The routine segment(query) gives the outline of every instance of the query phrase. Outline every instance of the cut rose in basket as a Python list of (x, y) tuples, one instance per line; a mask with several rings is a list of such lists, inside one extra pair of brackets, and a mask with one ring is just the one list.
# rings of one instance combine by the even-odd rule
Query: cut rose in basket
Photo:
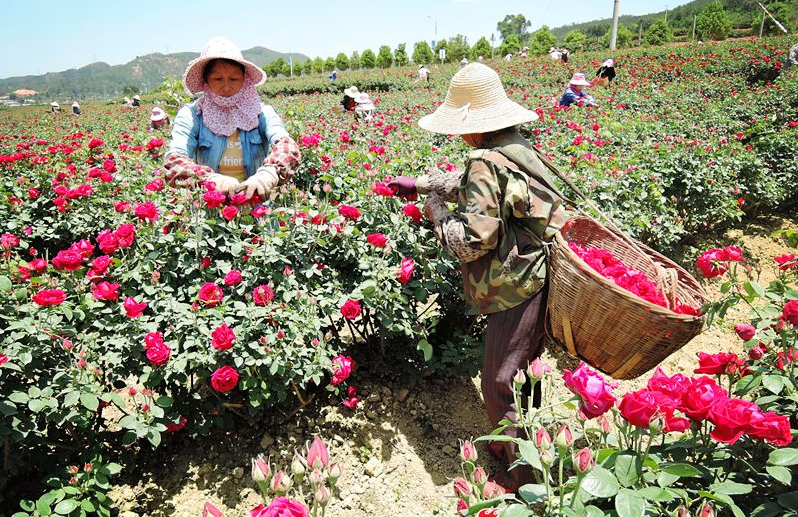
[[(617, 285), (643, 299), (661, 307), (669, 308), (665, 297), (656, 284), (643, 272), (629, 267), (607, 250), (591, 247), (584, 247), (569, 241), (569, 248), (575, 253), (593, 269), (606, 278), (614, 281)], [(700, 309), (679, 303), (678, 298), (672, 310), (677, 313), (696, 316), (700, 315)]]

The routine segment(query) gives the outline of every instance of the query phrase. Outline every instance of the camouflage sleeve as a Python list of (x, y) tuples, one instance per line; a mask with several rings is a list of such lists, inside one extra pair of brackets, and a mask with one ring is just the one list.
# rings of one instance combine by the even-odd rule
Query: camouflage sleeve
[(457, 196), (460, 184), (462, 180), (463, 171), (449, 172), (431, 175), (426, 175), (418, 177), (416, 181), (416, 189), (421, 194), (425, 194), (434, 193), (441, 197), (444, 201), (453, 202), (457, 200)]
[(436, 235), (447, 252), (464, 262), (471, 262), (483, 256), (498, 245), (502, 224), (500, 209), (500, 190), (495, 173), (481, 160), (471, 161), (464, 191), (460, 192), (457, 211), (453, 212), (449, 211), (438, 196), (432, 195), (427, 198), (429, 207), (425, 206), (425, 210), (435, 226)]

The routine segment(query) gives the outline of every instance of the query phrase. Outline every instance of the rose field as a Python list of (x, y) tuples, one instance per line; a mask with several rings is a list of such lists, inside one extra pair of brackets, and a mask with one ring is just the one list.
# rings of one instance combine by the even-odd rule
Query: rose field
[[(162, 164), (170, 133), (149, 130), (148, 106), (156, 102), (173, 109), (186, 99), (169, 84), (144, 96), (145, 109), (129, 109), (105, 102), (86, 103), (81, 117), (30, 107), (0, 111), (0, 515), (143, 516), (190, 515), (317, 516), (402, 515), (581, 516), (784, 516), (798, 512), (798, 214), (798, 73), (782, 68), (789, 39), (776, 38), (617, 51), (619, 78), (609, 87), (592, 89), (599, 107), (556, 108), (564, 85), (575, 71), (593, 72), (607, 56), (602, 53), (575, 54), (568, 64), (541, 58), (488, 61), (499, 73), (510, 97), (541, 116), (520, 131), (627, 233), (685, 266), (708, 291), (705, 332), (642, 378), (619, 383), (568, 356), (553, 342), (542, 359), (517, 375), (517, 384), (543, 383), (543, 408), (524, 411), (518, 422), (518, 468), (530, 468), (537, 480), (508, 495), (492, 478), (498, 468), (485, 444), (508, 439), (490, 428), (478, 390), (484, 320), (466, 315), (457, 261), (442, 251), (423, 212), (424, 199), (401, 199), (386, 185), (391, 177), (460, 170), (469, 149), (460, 139), (424, 132), (416, 121), (442, 103), (455, 65), (433, 66), (431, 82), (415, 83), (415, 67), (349, 72), (334, 84), (323, 76), (270, 80), (262, 86), (262, 99), (275, 107), (302, 151), (303, 163), (290, 183), (263, 204), (201, 186), (191, 190), (166, 185)], [(363, 123), (333, 109), (350, 83), (371, 94), (377, 109), (374, 119)], [(601, 258), (581, 250), (584, 260), (602, 274)]]

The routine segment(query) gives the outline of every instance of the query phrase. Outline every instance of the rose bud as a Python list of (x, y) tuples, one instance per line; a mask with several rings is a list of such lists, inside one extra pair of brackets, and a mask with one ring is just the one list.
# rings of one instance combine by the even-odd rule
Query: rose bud
[(330, 492), (328, 488), (324, 486), (319, 486), (314, 492), (314, 501), (323, 507), (326, 507), (330, 499)]
[(252, 479), (257, 483), (262, 483), (267, 482), (270, 476), (271, 472), (270, 466), (266, 463), (261, 455), (251, 460), (251, 471)]
[(539, 454), (540, 458), (542, 464), (548, 466), (552, 465), (554, 461), (554, 456), (550, 449), (546, 448), (547, 449), (541, 449)]
[(303, 476), (306, 471), (306, 467), (304, 463), (304, 460), (299, 453), (295, 451), (294, 457), (291, 464), (291, 472), (295, 477), (299, 477)]
[(461, 442), (460, 451), (460, 457), (462, 461), (469, 462), (476, 462), (478, 457), (477, 452), (472, 442), (467, 440)]
[(755, 346), (757, 347), (751, 348), (748, 352), (749, 358), (753, 360), (757, 360), (761, 359), (764, 355), (765, 353), (763, 349), (759, 346)]
[(575, 470), (580, 474), (584, 474), (593, 468), (595, 462), (592, 456), (591, 452), (589, 448), (585, 447), (573, 455), (573, 462)]
[(504, 488), (500, 485), (492, 481), (487, 481), (482, 489), (482, 493), (485, 499), (491, 499), (505, 494), (506, 492)]
[(529, 378), (534, 380), (538, 380), (542, 379), (545, 374), (550, 372), (551, 368), (543, 363), (540, 359), (541, 358), (537, 358), (529, 364), (527, 368), (527, 374)]
[(468, 510), (468, 503), (463, 499), (459, 499), (457, 505), (456, 511), (462, 515), (466, 515)]
[(325, 480), (324, 476), (321, 470), (315, 468), (308, 477), (310, 485), (315, 489), (323, 484)]
[(690, 517), (689, 513), (686, 507), (682, 506), (677, 510), (676, 517)]
[(204, 505), (203, 510), (202, 517), (221, 517), (222, 513), (216, 506), (211, 503), (206, 501)]
[(286, 472), (280, 470), (274, 474), (270, 487), (272, 491), (277, 494), (286, 494), (293, 484)]
[(313, 441), (308, 450), (306, 465), (311, 468), (316, 469), (324, 469), (329, 463), (329, 452), (327, 447), (321, 439), (317, 436), (315, 436)]
[(487, 480), (487, 474), (482, 467), (477, 467), (472, 474), (472, 482), (477, 485), (481, 487)]
[(753, 325), (747, 324), (739, 324), (734, 327), (735, 331), (740, 338), (744, 341), (748, 341), (754, 338), (756, 334), (756, 329)]
[(514, 387), (519, 388), (525, 384), (526, 382), (526, 376), (523, 370), (519, 368), (513, 378)]
[(535, 434), (535, 443), (538, 449), (547, 449), (551, 446), (552, 442), (551, 437), (545, 428), (539, 428)]
[(455, 495), (459, 497), (468, 497), (471, 492), (471, 489), (468, 483), (463, 477), (458, 477), (453, 480), (453, 487)]
[(715, 513), (713, 507), (708, 503), (706, 504), (705, 504), (701, 510), (700, 517), (715, 517)]
[(573, 435), (570, 429), (567, 425), (563, 425), (557, 432), (554, 439), (554, 442), (558, 447), (563, 448), (569, 447), (573, 442)]

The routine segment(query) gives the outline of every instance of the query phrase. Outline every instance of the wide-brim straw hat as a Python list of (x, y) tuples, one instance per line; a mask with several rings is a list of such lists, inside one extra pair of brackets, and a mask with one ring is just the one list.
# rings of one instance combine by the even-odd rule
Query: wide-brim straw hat
[(509, 99), (498, 75), (492, 68), (480, 63), (470, 63), (457, 72), (451, 80), (444, 102), (432, 114), (422, 117), (417, 124), (424, 129), (436, 133), (456, 135), (491, 132), (536, 120), (539, 116), (534, 112)]
[(354, 98), (355, 102), (358, 104), (371, 104), (372, 102), (369, 95), (366, 93), (358, 93)]
[(56, 102), (54, 101), (49, 104), (54, 107), (58, 107), (60, 105)]
[(140, 101), (141, 99), (139, 95), (134, 95), (133, 98), (133, 100), (138, 100)]
[(183, 77), (183, 86), (192, 95), (203, 91), (204, 87), (203, 74), (206, 64), (210, 61), (216, 59), (228, 59), (242, 64), (245, 68), (245, 76), (250, 77), (256, 86), (264, 82), (266, 77), (264, 71), (253, 63), (244, 59), (240, 50), (235, 44), (223, 37), (215, 37), (208, 42), (201, 52), (199, 57), (189, 62)]
[(353, 85), (348, 88), (344, 89), (344, 94), (350, 97), (355, 98), (356, 95), (360, 93), (357, 87)]
[(164, 120), (166, 117), (166, 113), (160, 108), (156, 107), (151, 110), (150, 120), (154, 122), (161, 121), (159, 120)]
[(575, 73), (569, 82), (569, 84), (574, 85), (590, 86), (591, 84), (586, 78), (584, 73)]

